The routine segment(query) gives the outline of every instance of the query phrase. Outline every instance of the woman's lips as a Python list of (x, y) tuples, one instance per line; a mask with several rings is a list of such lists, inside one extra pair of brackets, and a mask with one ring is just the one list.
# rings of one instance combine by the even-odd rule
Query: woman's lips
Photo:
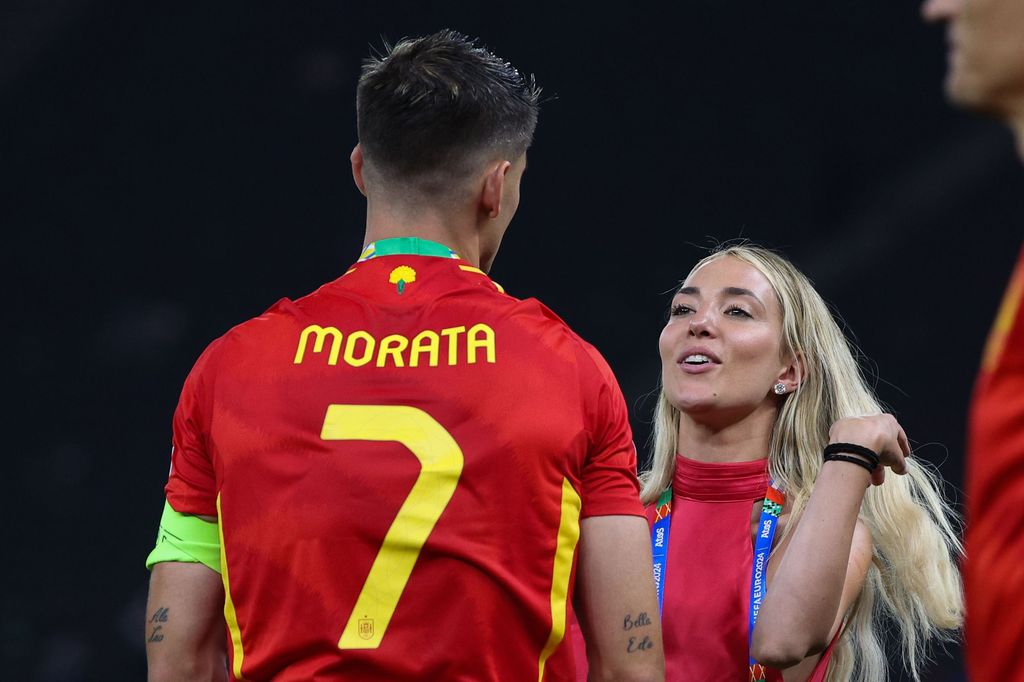
[(718, 366), (718, 363), (712, 362), (708, 362), (700, 364), (690, 364), (682, 361), (677, 364), (686, 374), (699, 374), (706, 373)]

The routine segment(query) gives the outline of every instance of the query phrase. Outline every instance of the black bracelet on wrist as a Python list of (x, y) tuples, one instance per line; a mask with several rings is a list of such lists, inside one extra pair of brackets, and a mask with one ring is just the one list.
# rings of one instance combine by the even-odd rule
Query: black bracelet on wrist
[(834, 461), (840, 461), (852, 463), (862, 467), (870, 473), (874, 471), (877, 465), (873, 465), (867, 461), (859, 457), (839, 454), (830, 454), (823, 457), (825, 462)]
[(870, 462), (872, 470), (880, 465), (880, 458), (878, 454), (869, 448), (859, 445), (851, 443), (832, 443), (824, 447), (823, 456), (826, 461), (832, 456), (839, 454), (849, 454), (858, 455), (865, 458)]

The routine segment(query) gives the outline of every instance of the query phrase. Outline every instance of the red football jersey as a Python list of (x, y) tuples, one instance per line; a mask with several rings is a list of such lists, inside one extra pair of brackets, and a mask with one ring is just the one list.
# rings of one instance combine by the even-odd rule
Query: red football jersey
[(483, 272), (458, 259), (388, 254), (360, 262), (341, 278), (294, 302), (286, 299), (210, 344), (188, 377), (174, 418), (174, 450), (167, 497), (175, 511), (219, 516), (232, 672), (238, 678), (288, 680), (574, 680), (572, 646), (562, 646), (571, 600), (580, 517), (615, 514), (642, 515), (635, 472), (635, 453), (623, 397), (604, 359), (539, 302), (506, 296)]
[(964, 568), (966, 596), (966, 635), (968, 668), (973, 680), (994, 680), (1024, 682), (1024, 670), (1020, 662), (1024, 644), (1024, 612), (1017, 605), (1024, 588), (1024, 304), (1024, 252), (1023, 248), (989, 339), (982, 368), (975, 387), (970, 420), (967, 477), (967, 508), (966, 557)]

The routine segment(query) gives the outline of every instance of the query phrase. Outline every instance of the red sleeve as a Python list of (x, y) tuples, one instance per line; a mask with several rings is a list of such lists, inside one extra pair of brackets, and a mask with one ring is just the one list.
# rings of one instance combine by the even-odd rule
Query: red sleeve
[(209, 449), (210, 397), (208, 388), (212, 383), (211, 357), (217, 342), (213, 342), (199, 358), (185, 381), (173, 418), (172, 451), (171, 469), (165, 491), (169, 503), (176, 512), (191, 514), (217, 516), (216, 503), (217, 488), (215, 471)]
[(582, 473), (581, 518), (610, 515), (624, 515), (645, 516), (639, 497), (639, 485), (636, 472), (637, 462), (627, 408), (617, 381), (604, 359), (593, 348), (587, 347), (585, 357), (580, 359), (587, 369), (582, 385), (584, 405), (584, 417), (590, 437), (590, 449)]
[(1024, 589), (1024, 419), (1024, 254), (1023, 248), (1018, 263), (991, 334), (982, 369), (975, 388), (970, 419), (967, 476), (967, 525), (964, 570), (966, 597), (966, 652), (969, 673), (977, 680), (1007, 679), (1008, 671), (1019, 671), (1021, 646), (1024, 641), (1024, 611), (1013, 607)]

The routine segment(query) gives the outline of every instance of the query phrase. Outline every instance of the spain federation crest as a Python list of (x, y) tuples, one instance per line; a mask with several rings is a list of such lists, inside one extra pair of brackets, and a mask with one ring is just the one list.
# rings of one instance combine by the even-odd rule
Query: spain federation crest
[(358, 619), (358, 634), (361, 639), (368, 640), (373, 638), (374, 634), (374, 620), (368, 618)]

